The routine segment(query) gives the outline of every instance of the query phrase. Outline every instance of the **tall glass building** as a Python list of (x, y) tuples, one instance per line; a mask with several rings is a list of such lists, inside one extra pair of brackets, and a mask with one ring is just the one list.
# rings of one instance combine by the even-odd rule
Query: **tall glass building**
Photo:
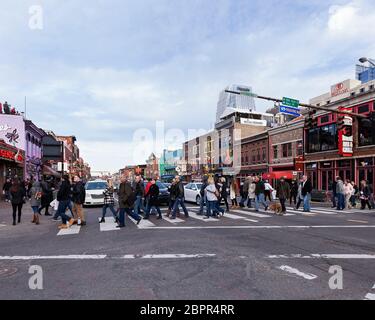
[(250, 111), (256, 111), (255, 102), (254, 98), (249, 96), (241, 95), (234, 94), (225, 92), (225, 90), (235, 91), (240, 92), (252, 92), (252, 88), (248, 86), (242, 85), (231, 85), (226, 88), (220, 93), (219, 100), (217, 106), (216, 123), (220, 122), (221, 117), (227, 108), (231, 108), (238, 109), (238, 111), (245, 110)]
[(356, 79), (362, 82), (362, 84), (370, 81), (375, 80), (375, 67), (369, 67), (361, 65), (357, 65), (356, 68)]

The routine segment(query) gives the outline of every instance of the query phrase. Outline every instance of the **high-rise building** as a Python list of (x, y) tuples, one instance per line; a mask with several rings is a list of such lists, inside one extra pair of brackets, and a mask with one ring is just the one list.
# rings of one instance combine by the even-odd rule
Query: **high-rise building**
[(217, 104), (217, 109), (216, 122), (220, 122), (221, 117), (227, 108), (232, 108), (241, 110), (254, 111), (256, 110), (254, 98), (249, 96), (230, 93), (224, 92), (227, 90), (238, 92), (252, 92), (252, 88), (248, 86), (240, 85), (231, 85), (226, 88), (220, 93), (219, 100)]

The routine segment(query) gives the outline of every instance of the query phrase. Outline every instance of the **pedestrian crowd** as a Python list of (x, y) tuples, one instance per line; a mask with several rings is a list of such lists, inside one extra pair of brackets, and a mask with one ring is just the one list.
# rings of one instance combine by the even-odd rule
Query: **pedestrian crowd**
[[(285, 214), (287, 210), (286, 206), (287, 202), (297, 210), (303, 205), (303, 212), (310, 212), (311, 206), (312, 183), (305, 175), (298, 181), (289, 182), (283, 176), (277, 183), (275, 189), (268, 180), (264, 180), (258, 176), (248, 176), (240, 188), (235, 179), (228, 182), (225, 177), (209, 177), (205, 176), (201, 184), (200, 195), (200, 206), (198, 214), (205, 219), (213, 218), (217, 219), (234, 209), (245, 208), (254, 208), (257, 213), (262, 206), (266, 212), (278, 199), (281, 214)], [(45, 216), (53, 216), (48, 212), (51, 205), (56, 210), (52, 220), (63, 222), (59, 225), (59, 229), (65, 229), (75, 224), (85, 227), (86, 221), (83, 206), (85, 202), (86, 192), (84, 183), (77, 175), (71, 179), (67, 174), (60, 180), (43, 179), (39, 181), (32, 179), (23, 182), (19, 178), (7, 179), (3, 187), (4, 200), (12, 204), (13, 226), (21, 222), (23, 205), (29, 200), (33, 214), (32, 223), (39, 225), (43, 209)], [(122, 177), (120, 186), (115, 190), (113, 182), (110, 178), (103, 193), (104, 203), (100, 223), (105, 223), (107, 211), (111, 211), (113, 217), (119, 228), (125, 227), (126, 215), (130, 216), (138, 225), (143, 219), (148, 220), (155, 211), (158, 219), (162, 219), (159, 196), (160, 190), (157, 178), (149, 179), (145, 182), (141, 176), (136, 176), (133, 182), (129, 181), (126, 177)], [(340, 210), (356, 208), (359, 201), (362, 210), (375, 208), (373, 193), (371, 186), (365, 181), (361, 181), (360, 186), (349, 180), (343, 181), (341, 177), (337, 177), (332, 185), (332, 207)], [(173, 220), (180, 216), (180, 207), (186, 218), (190, 215), (185, 205), (184, 186), (180, 177), (176, 176), (169, 187), (169, 201), (166, 216)], [(116, 210), (115, 199), (116, 190), (117, 192), (118, 207)], [(228, 196), (231, 202), (231, 207), (228, 201)]]

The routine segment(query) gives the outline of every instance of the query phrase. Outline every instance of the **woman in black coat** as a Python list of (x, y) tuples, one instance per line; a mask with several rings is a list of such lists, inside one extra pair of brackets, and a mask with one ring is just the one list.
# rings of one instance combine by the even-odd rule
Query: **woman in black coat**
[(159, 199), (158, 199), (160, 191), (155, 179), (154, 178), (151, 182), (151, 186), (148, 191), (146, 195), (147, 198), (147, 196), (149, 197), (149, 201), (146, 210), (146, 214), (144, 219), (149, 219), (150, 212), (152, 208), (155, 208), (158, 213), (158, 218), (156, 219), (162, 219), (162, 215), (161, 211), (159, 207)]
[(16, 220), (17, 210), (18, 212), (18, 223), (21, 223), (22, 208), (24, 203), (25, 203), (26, 191), (23, 185), (20, 184), (19, 181), (14, 181), (10, 190), (11, 200), (13, 211), (13, 225), (16, 225)]

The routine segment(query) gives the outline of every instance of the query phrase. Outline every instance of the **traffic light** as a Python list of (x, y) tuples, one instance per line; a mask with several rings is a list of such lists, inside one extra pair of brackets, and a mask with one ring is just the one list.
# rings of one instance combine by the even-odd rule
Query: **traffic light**
[(310, 110), (308, 114), (308, 118), (305, 119), (305, 125), (306, 129), (310, 130), (311, 129), (317, 127), (318, 123), (317, 118), (314, 118), (314, 114), (315, 115), (317, 111), (315, 110)]

